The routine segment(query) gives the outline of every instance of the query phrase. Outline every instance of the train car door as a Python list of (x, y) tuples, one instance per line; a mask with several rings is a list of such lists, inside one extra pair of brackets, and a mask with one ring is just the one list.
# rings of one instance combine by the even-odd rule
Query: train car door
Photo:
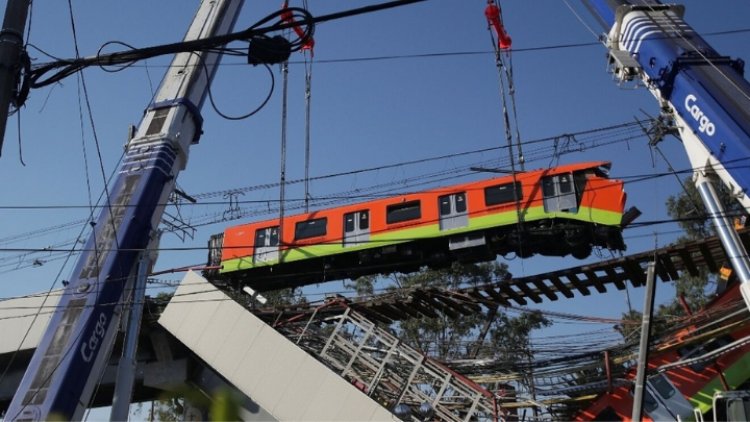
[(253, 258), (254, 265), (255, 264), (263, 263), (273, 261), (277, 261), (279, 257), (279, 226), (265, 228), (256, 230), (255, 239), (255, 252)]
[(468, 226), (468, 215), (466, 201), (466, 196), (465, 192), (464, 192), (442, 196), (438, 199), (439, 203), (439, 222), (440, 230), (448, 230)]
[(573, 213), (577, 212), (577, 198), (575, 190), (574, 180), (572, 174), (567, 173), (558, 175), (545, 177), (542, 180), (543, 202), (545, 212), (553, 212), (564, 211)]
[(365, 210), (344, 214), (344, 227), (343, 246), (356, 246), (368, 242), (370, 238), (369, 211)]

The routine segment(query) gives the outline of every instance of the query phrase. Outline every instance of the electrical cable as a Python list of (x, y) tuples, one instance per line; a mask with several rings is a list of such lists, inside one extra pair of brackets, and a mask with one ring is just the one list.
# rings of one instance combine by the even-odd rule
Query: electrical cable
[[(494, 50), (479, 50), (475, 51), (452, 51), (412, 54), (374, 56), (331, 59), (316, 59), (316, 63), (325, 64), (354, 63), (361, 62), (416, 59), (431, 58), (454, 57), (459, 57), (494, 54)], [(557, 50), (584, 47), (601, 47), (601, 42), (585, 42), (580, 43), (556, 44), (552, 45), (522, 48), (512, 48), (513, 53), (522, 53)], [(740, 28), (740, 29), (706, 32), (701, 35), (705, 37), (744, 34), (750, 33), (750, 28)], [(63, 60), (43, 51), (33, 44), (27, 45), (41, 52), (47, 56), (55, 60)], [(219, 66), (247, 66), (246, 62), (236, 63), (223, 63)], [(290, 60), (289, 65), (304, 65), (305, 61)], [(236, 50), (238, 56), (240, 55), (245, 56), (246, 52), (239, 52), (242, 50)], [(672, 36), (654, 37), (657, 38), (673, 38)], [(134, 64), (129, 67), (139, 67), (139, 64)], [(162, 65), (157, 67), (168, 67), (171, 65)], [(227, 51), (227, 49), (222, 49), (222, 51)]]
[[(538, 368), (553, 365), (558, 365), (565, 363), (566, 365), (557, 367), (553, 366), (545, 370), (535, 370), (536, 376), (549, 377), (556, 374), (561, 375), (574, 371), (578, 371), (584, 367), (591, 367), (592, 364), (573, 366), (576, 361), (585, 363), (587, 358), (593, 358), (595, 365), (599, 351), (587, 351), (582, 355), (577, 355), (566, 356), (534, 362), (530, 367)], [(503, 362), (498, 360), (490, 361), (483, 359), (481, 366), (477, 367), (482, 369), (480, 373), (487, 374), (493, 366)], [(196, 299), (197, 300), (177, 301), (176, 304), (187, 302), (188, 303), (197, 303), (204, 302), (204, 300)], [(538, 347), (534, 347), (534, 352), (545, 353), (545, 349)], [(463, 363), (460, 367), (464, 368), (471, 364), (471, 361)], [(555, 384), (545, 383), (539, 383), (542, 385), (551, 386)], [(210, 299), (210, 301), (216, 302), (220, 299)], [(517, 365), (514, 368), (525, 370)], [(175, 296), (189, 296), (179, 294)], [(455, 362), (450, 365), (456, 367)], [(534, 344), (540, 344), (537, 340)]]
[[(647, 180), (658, 177), (662, 175), (657, 173), (658, 174), (653, 174), (641, 176), (627, 176), (621, 177), (628, 183), (638, 182), (640, 180), (634, 180), (636, 178), (642, 176), (643, 180)], [(216, 222), (225, 221), (227, 220), (223, 218), (220, 212), (219, 214), (219, 218), (208, 216), (208, 223), (201, 225), (213, 224)], [(358, 195), (355, 193), (349, 192), (344, 195), (348, 198), (364, 197), (362, 198), (371, 197), (382, 197), (383, 195), (378, 196), (374, 195), (363, 196), (362, 194)], [(252, 212), (244, 212), (241, 214), (245, 216), (253, 214)], [(403, 186), (404, 182), (399, 180), (398, 184)], [(46, 252), (43, 247), (39, 252)], [(250, 202), (254, 202), (252, 201), (242, 201), (245, 203)], [(259, 201), (257, 202), (264, 203), (268, 201)], [(654, 222), (649, 222), (648, 225), (654, 224)], [(663, 220), (655, 223), (660, 223), (664, 222)], [(204, 195), (209, 197), (215, 195)], [(49, 208), (54, 208), (57, 206), (52, 206)], [(335, 203), (335, 201), (330, 201), (328, 202)], [(401, 194), (405, 194), (402, 190)], [(76, 223), (80, 224), (80, 221), (76, 222)], [(627, 180), (632, 178), (633, 180)], [(325, 205), (322, 202), (321, 205)], [(298, 209), (300, 207), (294, 207)], [(16, 238), (20, 238), (17, 235)], [(666, 174), (671, 174), (669, 173), (663, 173)], [(30, 208), (35, 208), (34, 206)], [(419, 161), (421, 160), (416, 160)], [(328, 175), (331, 176), (333, 175)], [(199, 196), (201, 195), (196, 195)], [(12, 208), (14, 207), (9, 207)], [(8, 240), (10, 239), (5, 239)]]
[[(310, 186), (310, 175), (311, 141), (311, 104), (312, 98), (311, 93), (312, 75), (314, 56), (313, 46), (309, 47), (310, 56), (308, 65), (307, 50), (303, 49), (304, 60), (305, 64), (305, 154), (304, 177), (304, 186), (305, 212), (309, 212)], [(303, 0), (303, 8), (308, 9), (307, 0)]]
[(268, 93), (263, 101), (254, 109), (244, 114), (237, 116), (229, 116), (221, 111), (216, 104), (213, 95), (212, 90), (209, 85), (208, 92), (208, 96), (211, 106), (218, 115), (227, 120), (243, 120), (256, 114), (265, 107), (271, 98), (275, 88), (275, 79), (272, 70), (269, 65), (265, 64), (263, 66), (267, 69), (270, 79), (270, 85)]
[[(100, 149), (87, 89), (84, 77), (82, 74), (79, 75), (80, 85), (83, 89), (85, 100), (89, 113), (90, 122), (99, 158), (100, 169), (105, 183), (104, 190), (108, 205), (109, 203), (109, 193), (106, 185), (107, 181), (103, 166), (103, 162)], [(0, 376), (0, 381), (6, 375), (27, 336), (28, 336), (35, 322), (40, 315), (37, 311), (25, 333), (18, 347), (11, 357), (10, 361)], [(68, 9), (76, 56), (79, 54), (77, 34), (71, 0), (68, 0)], [(47, 385), (64, 359), (60, 359), (51, 370), (49, 374), (41, 383), (42, 386)], [(47, 291), (47, 295), (52, 291), (66, 265), (63, 265)], [(24, 405), (12, 419), (17, 418), (26, 406)], [(73, 247), (67, 257), (66, 262), (72, 257)], [(38, 389), (33, 392), (32, 400), (39, 393)], [(43, 299), (43, 303), (47, 302), (49, 295)], [(64, 354), (65, 356), (71, 351), (67, 350)], [(78, 338), (84, 333), (80, 332)], [(97, 289), (96, 293), (97, 297), (99, 293)], [(115, 238), (117, 232), (115, 230)], [(96, 249), (96, 241), (94, 245)]]
[[(283, 29), (287, 24), (279, 23), (263, 28), (257, 28), (279, 16), (281, 12), (275, 12), (265, 17), (246, 30), (229, 34), (194, 40), (106, 54), (100, 53), (93, 57), (62, 60), (38, 66), (31, 71), (29, 76), (31, 88), (39, 88), (56, 82), (87, 67), (94, 65), (101, 66), (128, 65), (135, 61), (167, 54), (210, 50), (236, 40), (249, 40), (255, 37)], [(302, 21), (306, 23), (305, 35), (311, 35), (313, 30), (312, 16), (304, 10), (299, 8), (289, 8), (289, 12), (302, 14)], [(296, 40), (291, 43), (292, 50), (300, 47), (300, 40)], [(45, 79), (41, 79), (45, 74), (56, 69), (56, 72)]]
[[(279, 202), (285, 202), (283, 200)], [(283, 186), (283, 183), (282, 184)]]
[[(383, 10), (426, 1), (427, 0), (398, 0), (379, 4), (357, 8), (321, 16), (314, 17), (305, 9), (293, 7), (272, 13), (254, 24), (245, 30), (228, 34), (206, 38), (106, 54), (98, 54), (92, 57), (60, 60), (34, 67), (26, 76), (31, 88), (38, 88), (55, 83), (85, 68), (93, 65), (100, 66), (129, 65), (133, 62), (162, 55), (214, 49), (234, 41), (247, 41), (274, 32), (294, 27), (304, 26), (303, 37), (290, 42), (291, 51), (298, 51), (313, 34), (315, 24)], [(280, 21), (276, 23), (264, 26), (273, 20), (285, 14), (291, 13), (295, 18), (295, 22), (287, 23)], [(55, 72), (45, 78), (46, 73)]]
[[(581, 24), (593, 35), (594, 39), (599, 39), (599, 34), (590, 27), (584, 20), (576, 11), (569, 2), (568, 0), (564, 0), (565, 5)], [(597, 44), (601, 45), (601, 41), (595, 44)]]
[[(311, 178), (311, 180), (323, 180), (332, 178), (349, 176), (362, 173), (373, 172), (404, 166), (421, 164), (436, 161), (495, 151), (508, 148), (504, 146), (492, 147), (441, 155), (365, 168), (328, 174)], [(195, 194), (190, 195), (196, 199), (204, 199), (213, 198), (230, 194), (250, 192), (278, 187), (278, 183), (263, 184)], [(89, 207), (82, 205), (0, 205), (0, 209), (25, 209), (29, 210), (38, 209), (71, 209)], [(577, 133), (577, 137), (584, 134), (598, 132), (605, 130), (633, 127), (632, 122), (605, 128), (600, 128)], [(546, 143), (559, 137), (549, 137), (525, 142), (529, 144)], [(651, 176), (647, 175), (618, 176), (619, 179), (644, 178)], [(288, 186), (304, 182), (303, 178), (286, 181)], [(227, 204), (226, 200), (221, 202), (207, 202), (183, 205), (220, 204)], [(268, 202), (268, 200), (255, 200), (253, 201), (240, 201), (241, 203)], [(475, 162), (466, 166), (477, 166), (487, 162)], [(667, 173), (657, 173), (653, 176), (660, 177)], [(404, 180), (393, 183), (399, 185), (404, 185)], [(618, 140), (615, 142), (623, 142), (632, 138)], [(0, 238), (1, 244), (9, 238)], [(610, 142), (601, 146), (610, 146)], [(76, 221), (69, 224), (79, 223)], [(534, 160), (539, 161), (540, 157)]]
[[(702, 221), (702, 217), (686, 217), (684, 218), (672, 218), (668, 219), (652, 220), (636, 223), (632, 223), (628, 228), (642, 227), (679, 222)], [(42, 248), (0, 248), (0, 251), (11, 252), (9, 251), (26, 252), (40, 252), (44, 253), (55, 252), (68, 251), (68, 249), (61, 249), (58, 247), (51, 247), (47, 246)], [(731, 217), (735, 217), (742, 214), (731, 213), (727, 213), (724, 215)], [(0, 259), (0, 262), (7, 261), (15, 257), (7, 258), (8, 257)], [(293, 209), (299, 209), (303, 207), (300, 204), (299, 206), (293, 207)], [(63, 244), (73, 244), (77, 242), (70, 241)], [(340, 199), (348, 199), (349, 196), (337, 198)], [(76, 249), (77, 252), (84, 250), (82, 249)], [(269, 212), (274, 212), (274, 209), (270, 209)], [(212, 224), (219, 221), (215, 221), (207, 224)], [(264, 200), (259, 202), (268, 202)], [(405, 195), (409, 193), (401, 193)], [(254, 201), (246, 201), (250, 203)]]
[[(644, 227), (677, 222), (701, 221), (701, 217), (686, 217), (679, 219), (674, 218), (666, 219), (645, 221), (631, 224), (628, 228)], [(11, 252), (22, 252), (26, 253), (33, 252), (45, 252), (43, 253), (54, 252), (67, 251), (67, 249), (45, 247), (43, 248), (0, 248), (0, 251)], [(644, 180), (648, 180), (657, 177), (652, 175), (644, 177)], [(352, 197), (344, 196), (336, 199), (349, 199)], [(736, 216), (739, 214), (727, 213), (726, 216)], [(292, 208), (293, 209), (298, 209), (302, 208), (302, 204)], [(216, 220), (206, 224), (213, 224), (220, 221)], [(83, 251), (83, 249), (76, 249), (76, 251)], [(259, 202), (265, 203), (268, 202), (264, 200)], [(273, 212), (273, 209), (269, 209), (268, 212)], [(671, 173), (666, 173), (663, 175), (671, 175)], [(338, 201), (333, 201), (330, 203), (335, 203)], [(185, 250), (183, 249), (173, 249), (176, 250)], [(403, 192), (400, 194), (409, 194)], [(253, 201), (245, 201), (248, 202), (255, 202)], [(247, 216), (245, 213), (243, 216)]]

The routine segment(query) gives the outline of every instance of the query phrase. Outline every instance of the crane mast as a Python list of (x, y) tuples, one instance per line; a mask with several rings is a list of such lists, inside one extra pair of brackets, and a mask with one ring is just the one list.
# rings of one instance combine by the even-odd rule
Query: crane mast
[[(123, 297), (131, 290), (141, 254), (154, 247), (158, 241), (157, 229), (169, 196), (174, 189), (177, 176), (187, 165), (190, 146), (200, 140), (202, 121), (200, 110), (220, 59), (220, 53), (203, 51), (176, 54), (151, 105), (147, 109), (135, 135), (128, 143), (124, 160), (90, 236), (74, 268), (72, 277), (67, 287), (6, 413), (5, 420), (81, 419), (109, 357), (123, 311)], [(185, 41), (230, 33), (242, 5), (243, 0), (203, 0), (185, 37)]]
[(741, 291), (746, 304), (750, 309), (750, 265), (747, 254), (711, 183), (711, 178), (718, 178), (746, 210), (750, 210), (750, 170), (746, 167), (750, 152), (750, 83), (743, 77), (744, 61), (720, 55), (683, 20), (684, 6), (661, 3), (657, 0), (587, 0), (590, 7), (608, 32), (606, 39), (610, 69), (620, 82), (642, 81), (659, 102), (663, 113), (673, 121), (685, 149), (694, 172), (694, 181), (734, 269), (741, 283)]

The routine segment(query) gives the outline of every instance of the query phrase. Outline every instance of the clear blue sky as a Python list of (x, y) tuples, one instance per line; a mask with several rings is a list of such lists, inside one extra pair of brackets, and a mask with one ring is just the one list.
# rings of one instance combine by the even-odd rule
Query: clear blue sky
[[(316, 176), (505, 145), (498, 80), (484, 14), (485, 0), (436, 0), (326, 24), (317, 27), (312, 100), (312, 176)], [(21, 142), (25, 167), (20, 164), (15, 116), (9, 121), (0, 167), (1, 192), (0, 248), (45, 248), (74, 240), (82, 226), (68, 223), (88, 218), (86, 208), (58, 208), (89, 205), (87, 172), (94, 201), (103, 185), (91, 124), (80, 96), (77, 77), (70, 77), (56, 86), (34, 91), (21, 115)], [(619, 89), (605, 70), (605, 49), (600, 45), (515, 52), (513, 58), (519, 128), (523, 140), (534, 140), (619, 124), (659, 112), (655, 101), (645, 89)], [(199, 145), (192, 147), (190, 163), (177, 182), (183, 190), (193, 195), (277, 182), (279, 178), (281, 95), (279, 72), (276, 66), (277, 85), (270, 103), (253, 118), (238, 122), (223, 120), (207, 104), (203, 111), (205, 132)], [(183, 0), (104, 2), (90, 0), (73, 2), (80, 55), (93, 55), (106, 41), (120, 41), (139, 47), (181, 40), (199, 2)], [(116, 170), (129, 124), (137, 124), (161, 78), (168, 59), (152, 59), (115, 74), (92, 68), (84, 72), (105, 174)], [(581, 22), (563, 0), (511, 0), (502, 2), (505, 23), (517, 49), (595, 42), (601, 28), (578, 0), (568, 0)], [(67, 279), (74, 261), (63, 267), (64, 259), (44, 253), (27, 256), (6, 250), (0, 253), (0, 298), (47, 290), (56, 278)], [(214, 83), (214, 97), (225, 114), (240, 114), (257, 106), (269, 89), (268, 73), (234, 58), (226, 60)], [(313, 182), (312, 196), (332, 195), (497, 158), (504, 160), (508, 153), (502, 151)], [(612, 159), (614, 178), (666, 172), (666, 162), (651, 152), (643, 138), (561, 156), (559, 163)], [(35, 2), (32, 16), (30, 42), (51, 55), (68, 58), (75, 54), (67, 1)], [(700, 1), (681, 1), (687, 7), (686, 19), (700, 33), (749, 28), (750, 2), (738, 0)], [(303, 177), (304, 135), (303, 66), (297, 63), (290, 67), (287, 180)], [(207, 237), (238, 221), (205, 226), (185, 243), (166, 233), (162, 248), (196, 248), (188, 251), (161, 251), (156, 270), (205, 263)], [(665, 219), (665, 199), (680, 190), (673, 177), (627, 185), (629, 203), (644, 211), (641, 221)], [(625, 308), (623, 292), (544, 304), (549, 309), (616, 318)], [(665, 245), (675, 236), (673, 225), (660, 225), (625, 232), (630, 253)], [(529, 275), (581, 264), (575, 259), (534, 258), (509, 262), (514, 275)], [(750, 33), (707, 37), (721, 54), (750, 59)], [(279, 6), (280, 1), (247, 0), (237, 28), (247, 27)], [(310, 12), (318, 15), (374, 3), (365, 1), (309, 0)], [(198, 222), (226, 209), (228, 205), (198, 205), (182, 209), (182, 217)], [(669, 138), (661, 146), (675, 169), (688, 167), (679, 142)], [(243, 201), (269, 201), (271, 207), (279, 197), (277, 189), (258, 189), (237, 198)], [(346, 62), (326, 62), (338, 59), (467, 52), (436, 57)], [(288, 199), (302, 198), (300, 184), (287, 188)], [(550, 157), (527, 163), (527, 168), (546, 167)], [(642, 289), (630, 291), (636, 308), (641, 306)], [(41, 63), (49, 59), (33, 49), (30, 54)], [(244, 204), (249, 208), (267, 208), (266, 203)], [(340, 282), (321, 290), (341, 290)], [(82, 144), (86, 144), (88, 171), (85, 164)], [(222, 196), (201, 201), (226, 201)], [(43, 207), (34, 209), (12, 209), (19, 206)], [(670, 293), (660, 286), (662, 299)], [(299, 63), (302, 54), (291, 57)], [(36, 259), (41, 266), (29, 265)]]

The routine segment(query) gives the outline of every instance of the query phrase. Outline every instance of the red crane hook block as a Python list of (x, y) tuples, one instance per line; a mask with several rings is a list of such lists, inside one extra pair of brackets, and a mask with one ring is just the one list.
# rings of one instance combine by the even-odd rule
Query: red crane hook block
[[(288, 0), (283, 3), (282, 7), (281, 20), (285, 22), (293, 24), (296, 23), (291, 12), (287, 10), (288, 6)], [(311, 54), (312, 54), (314, 48), (315, 42), (312, 36), (310, 36), (301, 47), (302, 50), (310, 50)], [(297, 25), (292, 27), (297, 36), (301, 39), (305, 36), (305, 31), (301, 27)]]
[(485, 15), (489, 23), (494, 29), (498, 38), (498, 48), (501, 50), (506, 50), (511, 48), (512, 40), (505, 30), (501, 16), (501, 10), (494, 0), (488, 0), (486, 9), (485, 10)]

